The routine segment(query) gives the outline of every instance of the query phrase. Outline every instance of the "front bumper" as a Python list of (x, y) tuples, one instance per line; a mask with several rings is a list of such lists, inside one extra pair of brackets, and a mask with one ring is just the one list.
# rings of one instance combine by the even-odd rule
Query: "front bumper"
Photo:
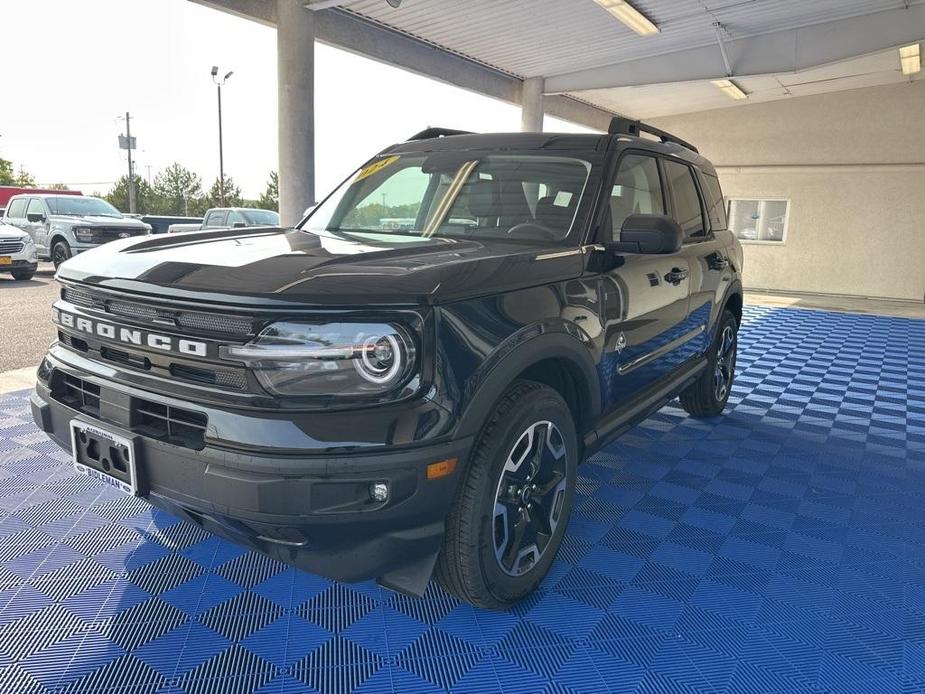
[(37, 261), (24, 258), (19, 258), (13, 257), (11, 264), (5, 265), (0, 265), (0, 272), (12, 272), (16, 271), (35, 272), (37, 269), (38, 265)]
[[(64, 449), (70, 451), (70, 421), (77, 417), (136, 440), (140, 493), (154, 505), (231, 540), (308, 571), (339, 580), (356, 581), (377, 578), (391, 587), (412, 592), (421, 591), (442, 543), (445, 519), (471, 444), (471, 438), (404, 447), (378, 447), (372, 452), (332, 454), (292, 454), (243, 452), (208, 440), (200, 451), (142, 435), (105, 418), (95, 418), (57, 401), (47, 381), (40, 379), (30, 401), (36, 424)], [(459, 458), (455, 474), (438, 479), (427, 480), (427, 465), (449, 458)], [(368, 488), (377, 481), (389, 484), (389, 498), (383, 502), (372, 501)], [(110, 382), (106, 387), (128, 399), (133, 389)], [(177, 407), (194, 405), (175, 401)]]

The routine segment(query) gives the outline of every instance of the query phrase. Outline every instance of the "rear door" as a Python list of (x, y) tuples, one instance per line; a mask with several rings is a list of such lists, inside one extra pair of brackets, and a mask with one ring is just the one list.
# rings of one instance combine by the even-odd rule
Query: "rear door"
[(689, 344), (685, 356), (694, 356), (703, 352), (713, 338), (709, 330), (732, 275), (722, 242), (716, 237), (725, 227), (725, 214), (717, 180), (714, 191), (707, 187), (707, 181), (698, 169), (680, 161), (667, 159), (662, 162), (669, 189), (669, 198), (673, 213), (685, 232), (683, 253), (686, 265), (690, 271), (690, 308), (685, 323), (685, 332), (696, 335)]
[[(689, 288), (687, 258), (683, 251), (677, 254), (663, 255), (625, 254), (623, 265), (602, 275), (602, 301), (605, 318), (601, 371), (605, 409), (613, 411), (668, 374), (684, 359), (678, 354), (684, 343), (685, 322), (687, 317)], [(650, 152), (630, 151), (622, 155), (606, 203), (601, 241), (619, 241), (621, 228), (626, 218), (634, 214), (666, 214), (670, 208), (658, 158)]]

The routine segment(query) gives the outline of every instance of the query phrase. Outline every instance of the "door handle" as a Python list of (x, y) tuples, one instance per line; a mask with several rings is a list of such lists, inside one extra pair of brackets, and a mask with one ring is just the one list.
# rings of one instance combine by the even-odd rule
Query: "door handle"
[(678, 285), (689, 276), (689, 272), (687, 268), (679, 268), (675, 267), (670, 272), (665, 275), (665, 280), (674, 285)]
[(715, 254), (709, 258), (709, 265), (710, 269), (714, 270), (719, 271), (726, 269), (730, 265), (728, 258), (719, 254)]

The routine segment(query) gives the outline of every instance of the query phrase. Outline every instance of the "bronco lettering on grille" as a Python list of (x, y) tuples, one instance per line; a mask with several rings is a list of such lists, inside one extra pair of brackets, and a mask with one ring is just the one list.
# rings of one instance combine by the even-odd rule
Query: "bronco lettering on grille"
[(53, 319), (56, 324), (85, 333), (132, 345), (143, 346), (159, 350), (193, 356), (207, 357), (207, 344), (203, 342), (181, 338), (134, 329), (119, 327), (108, 323), (96, 321), (74, 315), (53, 307)]

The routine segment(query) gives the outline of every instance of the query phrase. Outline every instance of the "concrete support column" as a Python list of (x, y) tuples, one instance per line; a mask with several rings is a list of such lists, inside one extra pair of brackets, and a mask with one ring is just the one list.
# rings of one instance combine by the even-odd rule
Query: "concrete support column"
[(541, 77), (531, 77), (523, 80), (522, 91), (522, 121), (521, 130), (525, 132), (539, 132), (543, 131), (544, 107), (544, 96), (545, 79)]
[(305, 208), (315, 203), (314, 134), (314, 59), (315, 13), (304, 8), (302, 0), (276, 0), (278, 67), (279, 208), (282, 226), (291, 226), (299, 221)]

